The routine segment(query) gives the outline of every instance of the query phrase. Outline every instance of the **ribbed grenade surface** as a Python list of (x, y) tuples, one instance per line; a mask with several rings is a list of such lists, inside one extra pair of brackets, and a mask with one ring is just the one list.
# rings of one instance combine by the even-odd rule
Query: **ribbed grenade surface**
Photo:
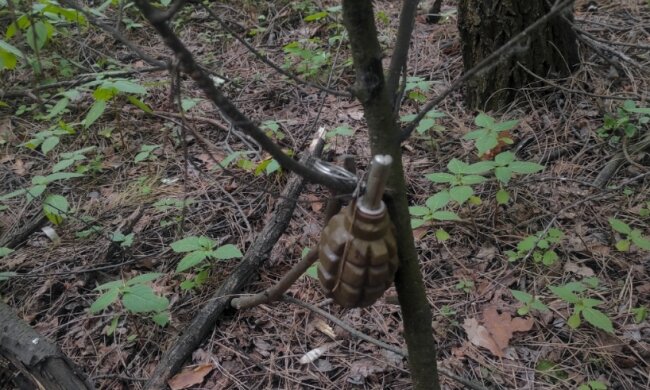
[(323, 230), (318, 248), (320, 264), (318, 268), (318, 276), (322, 286), (329, 297), (333, 298), (335, 302), (344, 307), (365, 307), (374, 303), (392, 283), (398, 266), (397, 247), (394, 235), (394, 226), (385, 212), (378, 215), (369, 215), (361, 212), (350, 205), (332, 218)]

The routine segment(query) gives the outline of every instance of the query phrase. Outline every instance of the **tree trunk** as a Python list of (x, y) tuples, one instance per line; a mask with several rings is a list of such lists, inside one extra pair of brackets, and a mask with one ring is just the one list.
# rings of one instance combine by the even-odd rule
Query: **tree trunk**
[[(466, 84), (465, 102), (471, 109), (498, 110), (506, 106), (514, 97), (518, 90), (535, 79), (522, 68), (518, 63), (539, 76), (553, 78), (568, 76), (579, 64), (576, 36), (571, 26), (573, 16), (570, 8), (551, 20), (547, 25), (539, 28), (522, 41), (517, 52), (472, 78)], [(461, 38), (464, 68), (467, 71), (549, 11), (553, 2), (548, 0), (460, 0), (458, 26)]]

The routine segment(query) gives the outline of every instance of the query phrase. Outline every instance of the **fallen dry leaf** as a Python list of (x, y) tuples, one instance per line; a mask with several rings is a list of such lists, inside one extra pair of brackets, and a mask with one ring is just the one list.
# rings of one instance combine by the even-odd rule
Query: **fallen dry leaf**
[(569, 261), (567, 261), (564, 266), (564, 270), (568, 272), (571, 272), (582, 276), (589, 277), (593, 276), (595, 275), (594, 271), (590, 268), (586, 266), (581, 266), (573, 262)]
[(500, 357), (505, 357), (504, 353), (514, 332), (522, 332), (530, 330), (533, 324), (532, 318), (512, 318), (510, 314), (506, 312), (499, 314), (495, 306), (487, 306), (483, 312), (483, 321), (484, 325), (479, 324), (478, 320), (471, 318), (466, 319), (463, 326), (468, 336), (468, 340), (477, 346), (483, 347), (487, 349), (494, 355)]
[(307, 201), (310, 202), (310, 206), (313, 212), (318, 212), (321, 210), (323, 206), (323, 202), (321, 201), (319, 197), (313, 194), (308, 194), (306, 197)]
[(212, 364), (204, 364), (193, 367), (185, 369), (181, 372), (173, 377), (167, 382), (171, 389), (174, 390), (186, 389), (194, 385), (202, 383), (206, 375), (208, 375), (214, 368)]

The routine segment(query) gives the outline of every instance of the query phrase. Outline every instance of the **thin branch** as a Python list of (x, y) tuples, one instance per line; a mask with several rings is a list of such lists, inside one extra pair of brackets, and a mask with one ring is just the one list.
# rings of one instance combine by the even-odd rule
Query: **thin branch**
[(231, 302), (231, 306), (237, 309), (243, 309), (252, 307), (261, 304), (275, 301), (281, 298), (282, 296), (300, 276), (304, 274), (309, 267), (318, 259), (318, 248), (311, 248), (310, 252), (302, 260), (297, 263), (277, 282), (272, 286), (257, 294), (235, 298)]
[[(399, 81), (401, 71), (406, 72), (406, 64), (408, 57), (408, 52), (411, 38), (414, 27), (415, 17), (419, 0), (405, 0), (400, 13), (400, 17), (396, 41), (392, 56), (385, 88), (390, 97), (394, 97)], [(399, 104), (398, 99), (394, 104)]]
[(565, 0), (560, 3), (555, 5), (549, 12), (522, 31), (471, 69), (466, 72), (462, 77), (458, 79), (449, 87), (439, 95), (428, 103), (408, 125), (404, 129), (400, 138), (402, 142), (408, 138), (426, 114), (446, 98), (451, 93), (462, 86), (465, 82), (479, 73), (491, 67), (495, 66), (507, 58), (515, 52), (515, 47), (522, 39), (527, 38), (530, 33), (542, 26), (552, 18), (569, 7), (573, 5), (574, 0)]
[(252, 53), (261, 61), (279, 73), (291, 79), (300, 84), (306, 85), (335, 96), (352, 98), (352, 94), (348, 92), (343, 92), (331, 89), (327, 87), (309, 82), (283, 69), (272, 62), (244, 39), (233, 31), (223, 19), (222, 19), (204, 3), (201, 4), (208, 14), (214, 18), (222, 27), (228, 33), (247, 48)]
[(280, 147), (246, 116), (237, 109), (232, 103), (214, 84), (211, 78), (195, 61), (192, 55), (168, 25), (164, 22), (157, 22), (152, 18), (156, 11), (147, 0), (134, 0), (137, 6), (145, 17), (158, 32), (168, 47), (173, 51), (177, 58), (182, 71), (190, 76), (209, 99), (213, 102), (235, 127), (252, 138), (284, 168), (305, 177), (308, 181), (320, 184), (345, 192), (352, 192), (357, 184), (353, 181), (340, 177), (335, 177), (316, 170), (310, 167), (295, 160), (284, 153)]
[[(282, 299), (286, 301), (302, 307), (315, 313), (327, 319), (336, 325), (349, 332), (352, 336), (370, 343), (404, 357), (408, 357), (407, 351), (374, 338), (356, 329), (352, 326), (318, 307), (287, 295), (283, 295)], [(474, 390), (486, 390), (486, 388), (478, 384), (459, 376), (444, 368), (438, 367), (438, 372), (443, 375), (448, 377)]]

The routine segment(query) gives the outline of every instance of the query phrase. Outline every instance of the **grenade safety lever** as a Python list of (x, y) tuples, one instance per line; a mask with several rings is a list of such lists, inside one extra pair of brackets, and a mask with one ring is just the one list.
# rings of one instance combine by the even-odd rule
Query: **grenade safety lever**
[(398, 267), (397, 248), (394, 232), (395, 228), (389, 218), (382, 199), (392, 160), (390, 155), (376, 155), (373, 159), (368, 177), (365, 194), (358, 200), (354, 201), (334, 216), (323, 230), (318, 248), (318, 252), (320, 263), (318, 267), (318, 277), (325, 291), (335, 302), (344, 307), (364, 307), (373, 304), (393, 282), (394, 275)]

